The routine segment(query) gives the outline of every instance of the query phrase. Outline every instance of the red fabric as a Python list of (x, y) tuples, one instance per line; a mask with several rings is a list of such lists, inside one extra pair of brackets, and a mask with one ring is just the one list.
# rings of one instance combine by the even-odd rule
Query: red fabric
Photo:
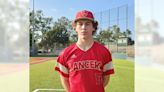
[(114, 73), (114, 69), (110, 69), (112, 70), (109, 70), (103, 73), (103, 75), (115, 74)]
[[(103, 68), (105, 64), (112, 61), (111, 55), (108, 49), (107, 49), (102, 45), (96, 42), (95, 41), (91, 48), (86, 51), (84, 51), (77, 47), (76, 44), (74, 44), (65, 49), (60, 55), (57, 62), (65, 65), (69, 72), (70, 92), (104, 92), (103, 80), (103, 76), (105, 75), (109, 75), (114, 73), (114, 69), (112, 67), (111, 69), (104, 72), (103, 73)], [(61, 74), (66, 77), (67, 74), (65, 74), (57, 67), (56, 66), (56, 70), (60, 72), (60, 74)]]
[(69, 75), (64, 73), (57, 67), (55, 67), (56, 72), (57, 71), (63, 76), (68, 78), (69, 76)]
[(76, 19), (75, 20), (81, 19), (85, 19), (94, 20), (94, 16), (93, 16), (92, 12), (85, 10), (81, 11), (79, 11), (76, 15)]

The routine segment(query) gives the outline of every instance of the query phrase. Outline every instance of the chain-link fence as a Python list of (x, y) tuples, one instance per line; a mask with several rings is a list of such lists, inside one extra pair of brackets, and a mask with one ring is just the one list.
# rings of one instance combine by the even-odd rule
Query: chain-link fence
[[(111, 28), (115, 25), (116, 25), (120, 28), (120, 32), (124, 32), (128, 29), (132, 31), (134, 30), (132, 29), (130, 29), (129, 24), (130, 26), (130, 22), (129, 21), (133, 20), (129, 18), (133, 18), (132, 17), (130, 13), (134, 13), (129, 11), (133, 6), (124, 5), (114, 8), (99, 12), (94, 13), (94, 15), (96, 19), (99, 23), (99, 28), (97, 33), (101, 33), (100, 32), (109, 28)], [(134, 49), (133, 52), (131, 48), (130, 50), (130, 52), (128, 46), (129, 45), (122, 45), (124, 46), (119, 45), (119, 47), (117, 42), (106, 42), (106, 47), (110, 49), (112, 52), (112, 53), (116, 52), (130, 54), (130, 56), (134, 56)], [(131, 46), (133, 48), (134, 46), (135, 45)], [(128, 44), (127, 42), (126, 44)], [(130, 53), (128, 53), (129, 51)]]
[(128, 20), (128, 9), (129, 11), (128, 7), (129, 9), (128, 5), (125, 5), (121, 6), (107, 10), (99, 12), (94, 13), (94, 15), (96, 19), (99, 23), (99, 30), (98, 30), (99, 32), (104, 29), (111, 27), (114, 25), (115, 25), (119, 26), (121, 31), (123, 31), (127, 29), (128, 29), (128, 23), (129, 25)]

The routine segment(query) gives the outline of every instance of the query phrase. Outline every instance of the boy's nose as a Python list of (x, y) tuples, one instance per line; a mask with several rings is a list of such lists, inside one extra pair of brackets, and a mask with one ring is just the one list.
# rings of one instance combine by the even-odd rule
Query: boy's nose
[(86, 25), (84, 23), (82, 26), (82, 29), (85, 29), (86, 27)]

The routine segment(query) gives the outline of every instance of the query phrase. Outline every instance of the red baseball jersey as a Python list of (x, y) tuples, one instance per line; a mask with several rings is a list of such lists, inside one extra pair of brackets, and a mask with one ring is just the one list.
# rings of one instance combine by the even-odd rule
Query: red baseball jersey
[(97, 42), (94, 42), (91, 48), (86, 51), (81, 50), (76, 44), (73, 44), (62, 51), (57, 60), (57, 65), (55, 68), (62, 76), (67, 77), (69, 78), (70, 86), (70, 92), (106, 92), (104, 91), (103, 80), (103, 76), (105, 75), (109, 75), (114, 73), (114, 70), (112, 62), (112, 58), (110, 53), (109, 50), (102, 45)]

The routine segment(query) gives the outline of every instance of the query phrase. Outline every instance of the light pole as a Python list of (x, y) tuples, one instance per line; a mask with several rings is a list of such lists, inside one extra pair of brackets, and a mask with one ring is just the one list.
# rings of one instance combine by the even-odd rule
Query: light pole
[(32, 18), (33, 16), (32, 24), (32, 28), (33, 26), (32, 31), (32, 56), (33, 56), (35, 52), (34, 49), (35, 48), (34, 45), (35, 44), (34, 39), (35, 41), (34, 36), (34, 32), (35, 26), (34, 25), (35, 21), (34, 18), (35, 14), (34, 9), (34, 0), (33, 1), (33, 14)]

